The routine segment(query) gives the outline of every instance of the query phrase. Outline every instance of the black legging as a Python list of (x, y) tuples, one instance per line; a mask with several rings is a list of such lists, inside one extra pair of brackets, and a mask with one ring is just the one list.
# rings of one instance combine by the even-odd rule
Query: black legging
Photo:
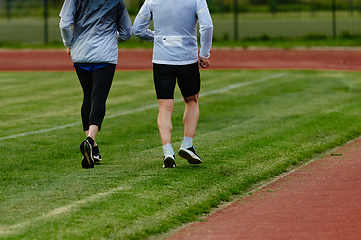
[(105, 116), (106, 102), (107, 97), (111, 87), (116, 66), (117, 65), (111, 64), (93, 71), (88, 71), (79, 67), (76, 67), (76, 72), (83, 90), (84, 95), (83, 102), (81, 109), (81, 114), (83, 126), (83, 130), (85, 131), (89, 130), (89, 125), (97, 125), (100, 131), (103, 120)]

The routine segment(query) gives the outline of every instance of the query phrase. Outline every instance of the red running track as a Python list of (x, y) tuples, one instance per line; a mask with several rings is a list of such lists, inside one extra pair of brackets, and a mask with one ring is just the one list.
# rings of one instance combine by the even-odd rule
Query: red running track
[(303, 240), (361, 240), (361, 139), (357, 139), (321, 160), (316, 161), (272, 183), (250, 196), (241, 199), (209, 216), (205, 222), (194, 223), (189, 225), (173, 234), (168, 240), (194, 240), (198, 239), (217, 240), (238, 240), (242, 239), (251, 240), (292, 239)]
[[(211, 65), (208, 69), (311, 69), (338, 70), (361, 71), (361, 50), (269, 50), (213, 49), (210, 58)], [(0, 71), (69, 71), (73, 70), (72, 63), (70, 56), (66, 54), (65, 50), (19, 50), (15, 51), (5, 50), (0, 50)], [(117, 70), (152, 70), (152, 49), (132, 49), (130, 50), (119, 50), (119, 58)]]

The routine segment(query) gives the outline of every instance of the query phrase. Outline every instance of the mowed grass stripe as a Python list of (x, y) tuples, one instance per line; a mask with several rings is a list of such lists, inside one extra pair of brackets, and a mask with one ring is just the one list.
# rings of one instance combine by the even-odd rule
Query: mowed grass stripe
[[(281, 73), (279, 74), (271, 75), (271, 76), (251, 81), (244, 82), (236, 84), (230, 85), (226, 87), (219, 89), (210, 91), (203, 93), (200, 94), (200, 97), (223, 93), (232, 89), (234, 89), (252, 84), (255, 84), (269, 80), (281, 77), (285, 75), (286, 74)], [(51, 128), (34, 131), (26, 132), (19, 134), (9, 135), (11, 136), (0, 137), (0, 140), (4, 140), (14, 138), (22, 137), (24, 136), (36, 134), (43, 133), (51, 131), (59, 130), (70, 127), (76, 126), (81, 124), (81, 122), (74, 122), (76, 123), (72, 123), (65, 125), (59, 126)], [(107, 116), (104, 118), (112, 118), (119, 117), (124, 115), (131, 114), (143, 111), (150, 109), (157, 108), (159, 104), (153, 104), (145, 106), (144, 106), (131, 110), (128, 111)], [(178, 103), (183, 101), (183, 99), (175, 99), (174, 103)]]
[[(200, 103), (201, 115), (194, 142), (205, 163), (198, 166), (191, 166), (184, 160), (176, 157), (177, 169), (161, 169), (162, 153), (156, 121), (157, 109), (153, 108), (128, 115), (106, 119), (99, 141), (104, 162), (90, 171), (81, 169), (78, 145), (83, 138), (82, 130), (76, 126), (57, 131), (11, 139), (0, 142), (0, 147), (5, 157), (0, 169), (0, 211), (2, 215), (0, 225), (2, 229), (28, 221), (96, 195), (109, 192), (122, 185), (131, 187), (84, 204), (80, 204), (72, 210), (46, 219), (34, 221), (29, 228), (20, 229), (10, 239), (56, 238), (61, 239), (107, 238), (112, 239), (145, 239), (152, 235), (164, 232), (185, 222), (193, 221), (223, 201), (231, 200), (233, 194), (243, 194), (256, 184), (275, 176), (311, 158), (360, 135), (360, 112), (361, 74), (348, 72), (306, 71), (202, 71), (202, 89), (204, 93), (249, 81), (261, 79), (279, 74), (287, 74), (274, 81), (267, 81), (229, 90), (222, 94), (203, 95)], [(114, 88), (111, 96), (110, 115), (119, 113), (128, 106), (122, 103), (130, 97), (139, 100), (134, 106), (141, 102), (149, 106), (154, 100), (154, 94), (144, 96), (147, 88), (152, 86), (150, 73), (150, 84), (128, 90), (130, 95), (123, 98), (121, 94), (125, 89)], [(173, 116), (173, 145), (176, 151), (183, 137), (182, 103), (177, 103)], [(131, 83), (126, 81), (126, 72), (118, 75), (131, 87)], [(53, 118), (46, 118), (43, 123), (48, 126)], [(138, 79), (136, 73), (128, 77)], [(180, 97), (178, 90), (175, 97)]]
[(97, 201), (99, 201), (105, 198), (109, 195), (130, 188), (129, 186), (119, 186), (119, 187), (112, 189), (109, 191), (101, 193), (96, 194), (81, 200), (53, 210), (50, 212), (42, 215), (36, 218), (27, 220), (23, 222), (7, 227), (3, 228), (0, 228), (0, 236), (7, 236), (11, 235), (18, 234), (21, 232), (25, 232), (27, 227), (28, 228), (37, 223), (43, 221), (47, 221), (51, 218), (55, 218), (59, 215), (61, 214), (65, 214), (71, 211), (75, 211), (75, 210), (80, 208), (81, 205), (88, 204)]

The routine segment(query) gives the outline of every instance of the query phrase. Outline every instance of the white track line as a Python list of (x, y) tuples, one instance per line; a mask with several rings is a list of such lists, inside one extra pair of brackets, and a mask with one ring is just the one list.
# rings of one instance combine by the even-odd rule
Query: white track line
[(70, 124), (69, 124), (52, 128), (45, 129), (34, 131), (27, 132), (19, 134), (12, 135), (4, 137), (1, 137), (0, 140), (4, 140), (8, 139), (21, 137), (24, 136), (33, 135), (35, 134), (48, 132), (63, 129), (68, 127), (72, 127), (81, 124), (81, 122), (75, 122)]
[[(262, 78), (257, 80), (244, 82), (239, 83), (230, 85), (226, 87), (215, 90), (209, 91), (204, 93), (200, 93), (200, 97), (223, 93), (228, 91), (234, 89), (254, 84), (262, 82), (281, 77), (287, 74), (283, 73), (280, 73), (278, 74), (277, 74)], [(40, 133), (51, 132), (51, 131), (60, 130), (68, 127), (72, 127), (81, 124), (81, 122), (76, 122), (69, 124), (52, 128), (44, 129), (40, 130), (21, 133), (3, 137), (0, 137), (0, 140), (3, 140), (15, 138), (32, 135)], [(150, 105), (144, 106), (142, 107), (112, 115), (108, 116), (105, 117), (107, 118), (113, 118), (121, 116), (135, 113), (140, 112), (158, 107), (158, 104), (152, 104)], [(176, 99), (177, 100), (173, 101), (177, 103), (183, 101), (183, 99)]]
[(286, 73), (280, 73), (278, 74), (277, 74), (262, 78), (257, 80), (244, 82), (239, 83), (230, 85), (226, 87), (218, 89), (219, 90), (214, 90), (203, 93), (200, 93), (200, 97), (205, 96), (216, 94), (218, 94), (226, 92), (230, 90), (235, 89), (246, 86), (258, 83), (267, 81), (272, 79), (279, 78), (286, 75)]
[(36, 222), (44, 220), (46, 220), (55, 216), (58, 215), (69, 212), (74, 209), (78, 209), (81, 205), (88, 203), (94, 202), (98, 200), (104, 199), (105, 197), (114, 193), (129, 189), (131, 188), (129, 187), (119, 186), (121, 187), (114, 188), (106, 192), (96, 194), (75, 202), (71, 204), (52, 210), (52, 211), (42, 215), (33, 219), (28, 220), (21, 223), (15, 224), (11, 226), (5, 227), (0, 228), (0, 236), (5, 235), (9, 235), (18, 233)]
[[(53, 217), (57, 215), (69, 212), (74, 209), (79, 208), (83, 204), (90, 203), (95, 201), (99, 199), (102, 199), (109, 195), (129, 188), (130, 187), (119, 186), (121, 187), (114, 188), (106, 192), (96, 194), (63, 207), (57, 208), (48, 213), (42, 215), (38, 217), (16, 224), (11, 226), (0, 228), (0, 236), (9, 235), (15, 234), (20, 232), (24, 229), (39, 221), (48, 219)], [(253, 84), (258, 83), (277, 78), (287, 75), (283, 73), (280, 73), (253, 81), (244, 82), (227, 86), (217, 90), (213, 90), (199, 95), (201, 96), (205, 96), (222, 93), (234, 89)], [(46, 129), (19, 134), (6, 137), (0, 138), (0, 140), (4, 139), (15, 138), (21, 136), (25, 136), (29, 135), (57, 130), (76, 125), (80, 123), (73, 123), (67, 125)], [(158, 107), (158, 104), (152, 104), (132, 110), (109, 116), (107, 118), (112, 118), (132, 113), (139, 112)], [(183, 101), (182, 98), (174, 101), (179, 102)]]

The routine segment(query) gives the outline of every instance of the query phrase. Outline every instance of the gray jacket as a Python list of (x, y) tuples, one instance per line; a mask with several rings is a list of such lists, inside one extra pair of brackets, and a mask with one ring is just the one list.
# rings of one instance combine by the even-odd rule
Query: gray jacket
[[(213, 25), (211, 17), (208, 8), (206, 0), (146, 0), (139, 12), (133, 24), (133, 34), (147, 41), (154, 41), (153, 58), (153, 63), (175, 65), (184, 65), (194, 63), (198, 61), (197, 28), (197, 20), (200, 27), (200, 40), (201, 46), (199, 55), (203, 58), (209, 58), (212, 41)], [(147, 29), (153, 19), (154, 31)]]
[(131, 28), (132, 24), (123, 0), (65, 0), (61, 11), (59, 15), (61, 19), (59, 24), (62, 38), (65, 46), (71, 49), (71, 56), (74, 63), (104, 63), (117, 64), (118, 56), (118, 50), (117, 41), (124, 41), (129, 39), (131, 35)]

